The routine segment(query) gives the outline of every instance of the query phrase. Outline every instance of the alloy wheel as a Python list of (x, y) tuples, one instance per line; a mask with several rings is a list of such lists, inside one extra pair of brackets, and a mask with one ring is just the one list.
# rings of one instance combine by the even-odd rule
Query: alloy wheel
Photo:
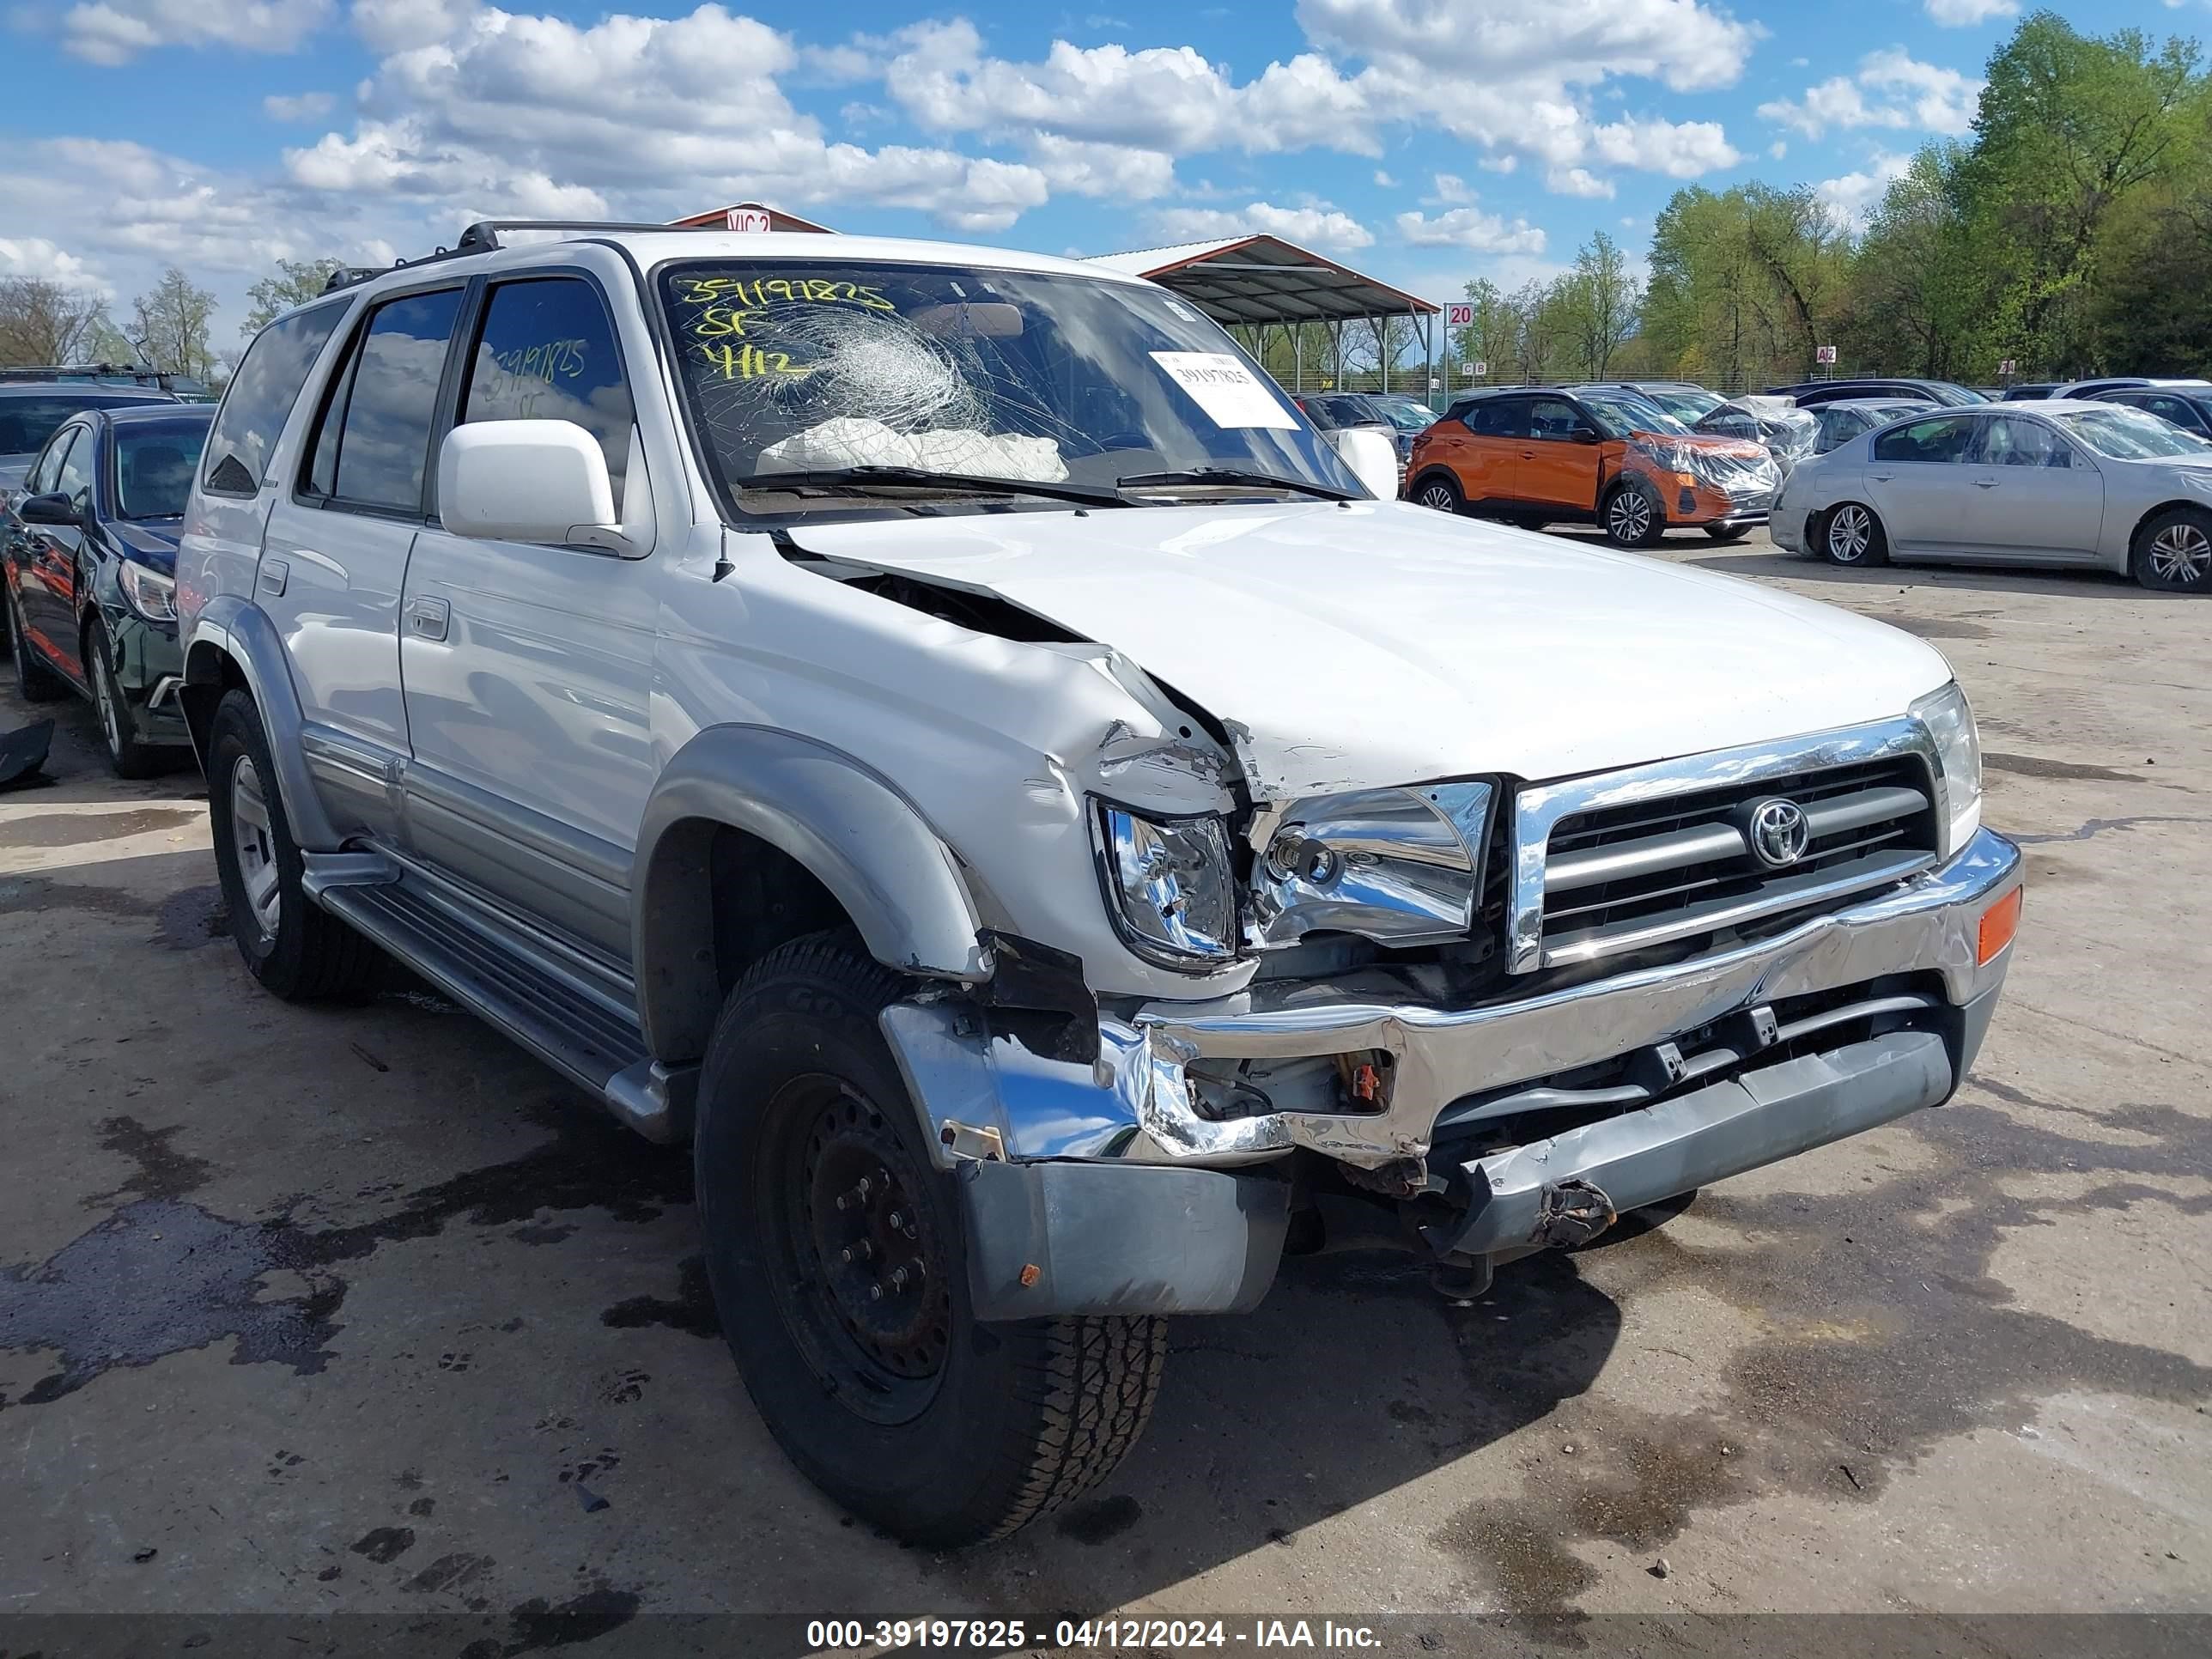
[(1608, 510), (1608, 528), (1617, 539), (1625, 543), (1640, 542), (1648, 532), (1652, 520), (1650, 503), (1638, 490), (1629, 489), (1617, 494)]
[(2212, 540), (2194, 523), (2185, 521), (2171, 524), (2160, 530), (2147, 550), (2146, 557), (2152, 575), (2163, 585), (2178, 587), (2194, 586), (2202, 582), (2212, 568)]
[(1421, 504), (1431, 508), (1449, 513), (1455, 510), (1456, 503), (1451, 488), (1440, 483), (1432, 483), (1424, 488), (1419, 499)]
[(1848, 504), (1837, 509), (1831, 517), (1825, 533), (1828, 556), (1837, 563), (1855, 564), (1865, 561), (1872, 539), (1872, 517), (1863, 507)]
[(111, 757), (119, 760), (123, 755), (125, 746), (120, 719), (105, 659), (94, 653), (88, 664), (95, 705), (102, 726), (104, 737)]
[(233, 769), (230, 791), (232, 836), (240, 878), (257, 924), (265, 939), (275, 939), (282, 916), (281, 882), (269, 805), (253, 760), (240, 755)]

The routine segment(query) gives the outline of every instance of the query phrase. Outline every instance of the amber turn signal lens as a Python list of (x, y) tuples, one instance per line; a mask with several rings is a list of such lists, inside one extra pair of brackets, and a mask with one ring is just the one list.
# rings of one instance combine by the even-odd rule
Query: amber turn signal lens
[(2024, 887), (2017, 887), (1983, 914), (1978, 927), (1978, 965), (1985, 965), (2014, 940), (2019, 924), (2024, 897)]

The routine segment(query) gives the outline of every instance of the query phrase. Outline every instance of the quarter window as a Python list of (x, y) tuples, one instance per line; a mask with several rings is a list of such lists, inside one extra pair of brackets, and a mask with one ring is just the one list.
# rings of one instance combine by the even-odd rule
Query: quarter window
[(471, 362), (461, 421), (537, 419), (568, 421), (583, 428), (597, 440), (605, 458), (618, 519), (635, 414), (609, 316), (597, 292), (589, 283), (572, 277), (511, 282), (492, 289)]
[(1978, 422), (1972, 416), (1954, 415), (1932, 417), (1896, 427), (1878, 434), (1873, 442), (1873, 459), (1885, 462), (1953, 463), (1963, 461)]
[(340, 301), (299, 311), (270, 325), (255, 337), (230, 384), (207, 443), (204, 487), (220, 495), (252, 495), (264, 479), (276, 441), (316, 359), (345, 312), (345, 303)]
[(387, 302), (371, 313), (323, 410), (306, 474), (308, 490), (343, 504), (419, 514), (422, 507), (423, 487), (438, 393), (463, 291), (456, 289), (404, 296)]

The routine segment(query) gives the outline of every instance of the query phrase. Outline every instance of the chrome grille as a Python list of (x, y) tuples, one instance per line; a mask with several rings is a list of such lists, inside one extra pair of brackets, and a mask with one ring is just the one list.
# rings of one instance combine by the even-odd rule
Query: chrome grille
[[(1510, 965), (1516, 972), (1602, 957), (1814, 914), (1851, 895), (1899, 879), (1934, 863), (1938, 843), (1937, 796), (1930, 765), (1909, 723), (1811, 741), (1809, 755), (1762, 753), (1747, 760), (1709, 756), (1705, 776), (1695, 761), (1522, 792), (1518, 803), (1516, 878)], [(1762, 800), (1793, 801), (1803, 811), (1808, 838), (1800, 855), (1777, 868), (1753, 855), (1747, 829), (1751, 812)]]

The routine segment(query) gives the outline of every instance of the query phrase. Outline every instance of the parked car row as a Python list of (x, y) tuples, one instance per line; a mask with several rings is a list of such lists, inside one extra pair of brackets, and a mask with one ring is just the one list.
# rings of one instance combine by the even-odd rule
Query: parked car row
[[(1407, 1249), (1462, 1304), (1515, 1257), (1588, 1243), (1633, 1210), (1943, 1102), (1972, 1066), (2007, 972), (2023, 888), (2019, 850), (1984, 827), (1973, 712), (1937, 651), (1871, 620), (1713, 577), (1534, 538), (1389, 501), (1396, 445), (1370, 423), (1316, 431), (1217, 325), (1140, 280), (1036, 254), (858, 238), (532, 225), (521, 246), (481, 224), (440, 254), (332, 289), (259, 333), (198, 450), (175, 410), (76, 414), (40, 449), (8, 560), (21, 658), (91, 687), (108, 629), (178, 606), (186, 727), (207, 777), (215, 860), (245, 970), (280, 998), (341, 995), (393, 955), (648, 1137), (691, 1143), (706, 1274), (723, 1331), (765, 1425), (798, 1467), (853, 1514), (935, 1548), (1002, 1535), (1091, 1488), (1128, 1452), (1158, 1397), (1168, 1317), (1249, 1311), (1289, 1255), (1340, 1246)], [(1632, 546), (1678, 523), (1728, 539), (1771, 511), (1780, 471), (1762, 443), (1696, 431), (1638, 390), (1590, 386), (1474, 395), (1413, 438), (1414, 496), (1535, 521), (1585, 516)], [(907, 362), (960, 384), (930, 415), (881, 370)], [(151, 546), (183, 506), (173, 588)], [(727, 341), (732, 295), (749, 303), (745, 356)]]

